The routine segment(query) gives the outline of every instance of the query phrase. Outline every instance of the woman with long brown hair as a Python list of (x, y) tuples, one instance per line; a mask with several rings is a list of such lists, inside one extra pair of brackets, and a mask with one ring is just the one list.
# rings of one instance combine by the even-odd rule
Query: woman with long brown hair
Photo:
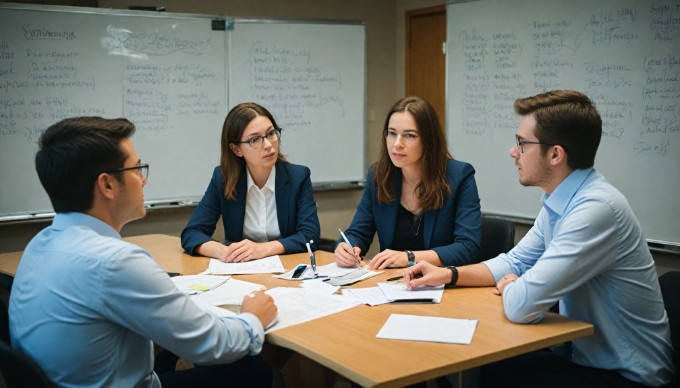
[[(224, 122), (221, 143), (221, 163), (214, 170), (211, 181), (202, 199), (181, 235), (182, 246), (189, 254), (213, 257), (226, 262), (241, 262), (278, 254), (303, 252), (311, 240), (316, 247), (320, 237), (320, 227), (312, 187), (309, 168), (289, 163), (280, 151), (281, 130), (268, 110), (256, 103), (242, 103), (231, 109)], [(211, 237), (221, 215), (226, 241), (218, 242)]]
[(380, 159), (369, 171), (364, 193), (351, 224), (345, 234), (352, 245), (352, 250), (341, 238), (337, 242), (335, 253), (337, 265), (352, 266), (360, 263), (360, 254), (368, 250), (377, 231), (381, 251), (368, 264), (371, 269), (411, 266), (420, 261), (426, 261), (438, 265), (461, 265), (478, 261), (481, 232), (481, 218), (480, 205), (473, 168), (470, 164), (455, 160), (448, 151), (446, 141), (435, 111), (428, 102), (418, 97), (406, 97), (396, 102), (389, 111), (384, 125)]

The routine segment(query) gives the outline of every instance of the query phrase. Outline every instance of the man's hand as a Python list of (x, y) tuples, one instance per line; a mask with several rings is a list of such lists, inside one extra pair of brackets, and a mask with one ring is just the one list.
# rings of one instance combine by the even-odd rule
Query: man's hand
[(428, 262), (422, 261), (411, 267), (407, 268), (404, 272), (404, 280), (410, 290), (423, 286), (437, 286), (451, 282), (452, 276), (451, 269), (434, 266)]
[(268, 326), (273, 321), (277, 314), (277, 308), (272, 297), (262, 292), (254, 292), (249, 294), (243, 299), (240, 311), (251, 313), (257, 317), (262, 324), (263, 328)]
[(509, 284), (516, 281), (519, 277), (514, 274), (510, 273), (501, 278), (497, 284), (494, 293), (497, 295), (502, 295), (503, 293), (504, 288)]

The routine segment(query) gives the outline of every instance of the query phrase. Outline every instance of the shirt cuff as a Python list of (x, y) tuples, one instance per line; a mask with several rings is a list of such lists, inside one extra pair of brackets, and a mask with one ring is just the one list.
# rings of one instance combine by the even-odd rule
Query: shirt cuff
[(496, 283), (505, 275), (512, 272), (510, 265), (503, 259), (504, 254), (501, 255), (493, 259), (487, 260), (483, 262), (487, 267), (490, 271)]
[(248, 332), (250, 335), (252, 343), (250, 349), (250, 355), (256, 355), (261, 352), (264, 341), (264, 330), (260, 321), (253, 313), (238, 313), (238, 317), (247, 322), (249, 328)]

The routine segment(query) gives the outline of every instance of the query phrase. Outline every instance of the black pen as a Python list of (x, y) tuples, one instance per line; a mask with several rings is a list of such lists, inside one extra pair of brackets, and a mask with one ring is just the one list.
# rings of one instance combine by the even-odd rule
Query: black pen
[(393, 277), (386, 279), (386, 282), (390, 282), (397, 281), (403, 278), (403, 276), (395, 276), (397, 277)]

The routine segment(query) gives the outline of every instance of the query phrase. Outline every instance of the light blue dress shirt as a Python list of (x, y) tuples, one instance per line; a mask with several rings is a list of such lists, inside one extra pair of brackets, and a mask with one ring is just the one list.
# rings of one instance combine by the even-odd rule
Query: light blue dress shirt
[(543, 206), (533, 227), (513, 250), (485, 262), (497, 282), (509, 272), (521, 277), (504, 289), (503, 300), (506, 316), (512, 321), (522, 323), (538, 322), (555, 302), (560, 301), (560, 314), (574, 319), (591, 323), (595, 326), (595, 335), (573, 341), (573, 361), (578, 364), (603, 369), (614, 370), (630, 380), (654, 386), (670, 383), (673, 373), (672, 348), (668, 323), (654, 263), (638, 222), (624, 196), (606, 181), (604, 177), (592, 168), (573, 171), (551, 195), (543, 194)]
[(261, 322), (253, 315), (248, 313), (229, 318), (220, 318), (199, 308), (187, 295), (177, 289), (166, 273), (145, 250), (122, 240), (117, 232), (104, 222), (81, 213), (56, 214), (52, 225), (36, 235), (28, 245), (20, 262), (13, 285), (9, 310), (12, 345), (33, 357), (55, 385), (70, 387), (160, 387), (160, 382), (153, 370), (153, 350), (152, 341), (177, 355), (197, 364), (228, 363), (260, 352), (264, 338)]

